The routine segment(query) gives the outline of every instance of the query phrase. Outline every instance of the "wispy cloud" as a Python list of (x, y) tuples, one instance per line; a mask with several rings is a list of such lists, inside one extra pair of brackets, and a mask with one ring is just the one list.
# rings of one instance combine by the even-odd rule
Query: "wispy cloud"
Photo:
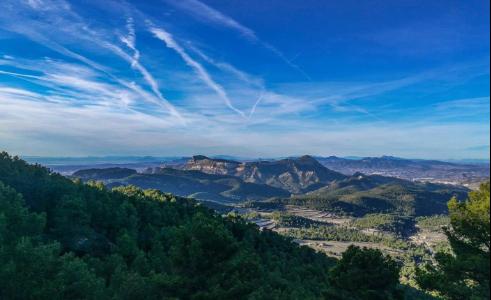
[(459, 110), (474, 111), (479, 111), (483, 113), (489, 113), (490, 107), (490, 97), (480, 97), (476, 98), (470, 98), (454, 100), (439, 102), (434, 105), (436, 109), (442, 111), (454, 110), (461, 111)]
[(243, 117), (246, 115), (240, 110), (235, 107), (232, 103), (223, 87), (214, 81), (210, 75), (201, 64), (196, 61), (175, 41), (171, 34), (164, 30), (160, 28), (150, 27), (150, 31), (154, 34), (155, 37), (161, 40), (165, 43), (167, 47), (172, 49), (176, 51), (181, 57), (190, 67), (194, 69), (199, 76), (205, 83), (208, 86), (217, 93), (219, 97), (223, 100), (228, 107)]
[(140, 57), (140, 53), (138, 49), (136, 49), (136, 35), (134, 25), (134, 21), (132, 17), (128, 17), (130, 18), (127, 18), (127, 22), (126, 27), (128, 31), (128, 35), (127, 36), (123, 36), (122, 35), (121, 40), (127, 47), (133, 51), (133, 60), (131, 64), (132, 67), (135, 67)]
[[(290, 74), (278, 74), (278, 69), (256, 68), (269, 52), (260, 51), (242, 62), (228, 52), (236, 49), (236, 45), (226, 45), (230, 36), (224, 35), (217, 44), (195, 38), (195, 30), (209, 31), (209, 26), (193, 27), (192, 33), (186, 31), (190, 15), (206, 23), (231, 30), (252, 44), (265, 48), (287, 62), (284, 54), (261, 39), (258, 33), (216, 9), (197, 0), (166, 1), (178, 9), (171, 15), (164, 15), (150, 3), (113, 1), (89, 2), (57, 0), (0, 0), (0, 40), (7, 41), (0, 50), (0, 148), (22, 154), (66, 155), (105, 154), (160, 154), (191, 155), (195, 153), (270, 156), (309, 153), (313, 154), (425, 156), (482, 156), (483, 146), (489, 143), (489, 108), (489, 96), (484, 91), (458, 92), (464, 99), (451, 98), (456, 88), (478, 76), (489, 77), (489, 60), (470, 66), (467, 62), (449, 64), (444, 67), (411, 72), (393, 72), (385, 69), (371, 77), (352, 77), (343, 82), (292, 80)], [(19, 40), (32, 50), (26, 55), (11, 45)], [(408, 108), (407, 103), (414, 94), (419, 102)], [(105, 19), (91, 18), (102, 14)]]
[[(43, 9), (43, 17), (35, 21), (25, 18), (23, 14), (15, 10), (11, 10), (11, 16), (16, 18), (18, 22), (4, 22), (6, 28), (12, 31), (25, 36), (34, 41), (63, 55), (80, 61), (100, 72), (104, 74), (112, 80), (136, 92), (140, 93), (141, 96), (146, 96), (142, 88), (138, 87), (135, 83), (124, 80), (113, 74), (109, 68), (81, 54), (69, 49), (63, 45), (63, 39), (68, 40), (67, 36), (76, 40), (83, 41), (83, 45), (87, 44), (96, 45), (107, 49), (128, 62), (136, 70), (141, 74), (146, 82), (150, 87), (157, 99), (153, 97), (142, 97), (143, 100), (149, 101), (166, 109), (175, 117), (182, 122), (184, 121), (181, 115), (168, 99), (164, 97), (157, 82), (147, 69), (139, 63), (135, 57), (139, 57), (139, 53), (134, 44), (134, 30), (128, 35), (130, 44), (135, 52), (134, 56), (130, 56), (124, 52), (121, 48), (104, 38), (105, 32), (101, 34), (90, 28), (78, 14), (73, 11), (68, 3), (62, 0), (43, 0), (42, 2), (38, 0), (37, 5), (33, 6), (29, 3), (32, 9)], [(59, 33), (48, 37), (44, 34), (56, 32)], [(49, 23), (53, 21), (58, 26), (54, 26)], [(59, 43), (57, 40), (58, 36), (62, 39)], [(133, 28), (131, 24), (126, 26)], [(133, 40), (130, 39), (133, 34)]]
[(27, 2), (31, 7), (35, 9), (39, 9), (42, 8), (43, 4), (44, 3), (40, 0), (27, 0)]
[(201, 50), (196, 47), (190, 43), (187, 44), (188, 48), (195, 53), (202, 59), (206, 62), (225, 72), (235, 76), (237, 78), (243, 82), (258, 88), (262, 90), (265, 88), (263, 80), (259, 78), (253, 76), (239, 69), (228, 63), (222, 61), (218, 61), (206, 54)]
[(170, 4), (191, 14), (196, 17), (201, 19), (204, 21), (209, 22), (232, 29), (238, 32), (243, 36), (251, 41), (256, 42), (260, 41), (255, 32), (251, 29), (241, 24), (232, 18), (209, 6), (197, 0), (180, 0), (182, 1), (165, 0)]
[[(1, 87), (0, 92), (0, 146), (4, 149), (18, 153), (40, 155), (85, 155), (89, 153), (96, 155), (120, 154), (155, 155), (163, 153), (171, 155), (191, 155), (196, 153), (213, 154), (225, 152), (236, 155), (252, 155), (265, 157), (281, 155), (296, 155), (306, 153), (325, 155), (363, 155), (370, 156), (379, 154), (380, 148), (384, 148), (384, 153), (399, 156), (441, 158), (451, 153), (460, 153), (467, 151), (480, 153), (489, 149), (484, 147), (468, 150), (469, 145), (489, 145), (489, 140), (483, 140), (481, 136), (489, 135), (489, 130), (476, 124), (466, 124), (462, 123), (435, 125), (417, 123), (409, 124), (394, 123), (382, 128), (377, 124), (341, 125), (315, 125), (314, 129), (306, 130), (308, 124), (302, 123), (294, 130), (272, 132), (252, 131), (247, 128), (235, 128), (232, 134), (220, 124), (216, 124), (200, 118), (201, 126), (196, 126), (193, 131), (179, 129), (171, 120), (124, 109), (118, 110), (105, 106), (76, 106), (44, 100), (42, 95)], [(29, 149), (22, 146), (24, 139), (30, 139)], [(452, 142), (455, 136), (460, 136), (459, 144)], [(364, 147), (353, 147), (354, 143)]]
[(188, 45), (188, 47), (202, 59), (206, 62), (221, 70), (234, 76), (244, 83), (249, 85), (254, 88), (258, 90), (259, 95), (253, 105), (248, 116), (249, 121), (251, 119), (262, 100), (266, 91), (265, 85), (262, 79), (255, 77), (240, 70), (228, 63), (219, 61), (216, 60), (207, 55), (202, 51), (197, 48), (193, 45)]
[(168, 3), (189, 13), (199, 19), (207, 22), (234, 30), (249, 41), (260, 45), (270, 51), (274, 54), (290, 67), (298, 72), (307, 79), (311, 81), (311, 77), (301, 68), (286, 57), (284, 53), (274, 46), (267, 42), (260, 39), (255, 31), (237, 21), (231, 17), (197, 0), (182, 0), (178, 1), (168, 0), (164, 0)]

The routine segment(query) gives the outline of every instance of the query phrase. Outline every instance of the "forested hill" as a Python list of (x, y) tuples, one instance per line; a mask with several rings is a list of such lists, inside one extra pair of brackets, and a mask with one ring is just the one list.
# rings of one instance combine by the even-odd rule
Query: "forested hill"
[(464, 199), (469, 191), (466, 187), (416, 182), (390, 177), (375, 175), (368, 176), (358, 173), (344, 180), (337, 181), (330, 185), (304, 195), (300, 195), (287, 199), (282, 202), (325, 210), (333, 210), (359, 216), (369, 213), (395, 213), (399, 215), (414, 216), (426, 216), (447, 213), (447, 201), (455, 195), (458, 199)]
[(17, 158), (0, 153), (0, 299), (7, 299), (319, 299), (328, 291), (333, 292), (328, 283), (328, 272), (334, 261), (305, 247), (301, 247), (270, 231), (260, 232), (255, 225), (248, 224), (236, 217), (223, 218), (193, 201), (152, 190), (143, 191), (134, 187), (119, 188), (109, 191), (101, 185), (88, 185), (72, 181), (38, 166), (29, 165)]

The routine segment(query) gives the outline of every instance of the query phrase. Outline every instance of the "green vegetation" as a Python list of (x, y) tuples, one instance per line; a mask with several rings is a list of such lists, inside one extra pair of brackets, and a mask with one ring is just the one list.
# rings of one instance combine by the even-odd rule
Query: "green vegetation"
[[(261, 299), (402, 299), (404, 290), (411, 299), (428, 299), (426, 294), (399, 285), (400, 263), (404, 261), (401, 283), (419, 286), (451, 299), (489, 299), (489, 183), (478, 192), (470, 193), (469, 200), (463, 203), (453, 200), (449, 204), (451, 227), (446, 230), (452, 251), (440, 252), (434, 257), (435, 263), (420, 270), (417, 266), (422, 261), (431, 261), (430, 253), (399, 238), (408, 219), (392, 215), (371, 214), (346, 226), (333, 226), (282, 213), (272, 214), (283, 226), (290, 227), (287, 238), (267, 230), (262, 231), (233, 212), (224, 217), (191, 199), (183, 198), (155, 190), (142, 190), (133, 186), (119, 187), (109, 190), (102, 183), (73, 181), (37, 165), (30, 165), (5, 153), (0, 153), (0, 299)], [(379, 251), (350, 247), (339, 261), (291, 242), (291, 237), (354, 242), (373, 242), (395, 249), (401, 249), (401, 257), (389, 258)], [(443, 217), (417, 219), (424, 228), (439, 227)], [(379, 228), (383, 233), (370, 234), (359, 231), (368, 228)]]
[(422, 229), (430, 230), (433, 231), (437, 231), (441, 230), (445, 227), (448, 227), (450, 224), (450, 217), (445, 215), (436, 215), (434, 216), (420, 217), (416, 218), (416, 222), (418, 226)]
[(362, 300), (367, 299), (404, 299), (404, 294), (399, 285), (399, 278), (400, 266), (388, 256), (384, 256), (379, 250), (350, 246), (343, 254), (341, 259), (331, 271), (329, 279), (332, 287), (325, 297), (327, 299), (358, 299)]
[(409, 243), (390, 234), (366, 234), (356, 229), (340, 226), (321, 226), (323, 225), (306, 228), (297, 228), (289, 229), (286, 233), (287, 235), (297, 239), (320, 240), (350, 242), (366, 242), (377, 243), (396, 249), (408, 250), (411, 247)]
[(239, 218), (225, 219), (190, 200), (169, 195), (153, 190), (143, 191), (134, 187), (124, 187), (109, 191), (100, 184), (87, 185), (69, 180), (38, 166), (31, 166), (2, 152), (0, 159), (0, 223), (0, 299), (7, 299), (261, 299), (278, 299), (319, 298), (320, 293), (328, 288), (328, 271), (335, 261), (306, 247), (301, 247), (274, 233), (267, 231), (263, 232)]
[[(257, 227), (232, 214), (224, 218), (194, 201), (153, 190), (143, 190), (130, 186), (108, 190), (100, 183), (83, 184), (80, 180), (74, 182), (39, 166), (32, 166), (19, 159), (0, 153), (0, 299), (13, 299), (319, 299), (328, 294), (339, 299), (344, 298), (346, 286), (339, 286), (336, 271), (329, 272), (337, 262), (307, 247), (300, 247), (288, 239), (270, 231), (260, 232)], [(362, 272), (377, 272), (385, 270), (379, 263), (387, 264), (386, 269), (393, 270), (391, 262), (385, 260), (366, 265)], [(376, 286), (381, 296), (376, 299), (391, 299), (392, 279), (389, 283)], [(356, 260), (350, 259), (350, 263), (338, 262), (338, 271), (357, 266)], [(375, 285), (367, 285), (367, 295), (374, 289)]]
[(418, 183), (399, 179), (377, 176), (363, 176), (359, 175), (335, 183), (305, 195), (297, 196), (283, 200), (283, 204), (292, 204), (316, 209), (349, 214), (360, 217), (366, 214), (395, 214), (403, 216), (424, 216), (447, 213), (446, 204), (451, 197), (456, 195), (460, 198), (465, 196), (468, 190), (441, 185)]
[(249, 200), (263, 200), (275, 197), (288, 197), (290, 194), (284, 190), (270, 186), (262, 184), (247, 183), (239, 178), (231, 176), (207, 174), (197, 171), (187, 171), (168, 168), (158, 168), (153, 173), (137, 174), (134, 170), (114, 168), (112, 169), (94, 169), (82, 170), (75, 173), (74, 177), (79, 178), (85, 182), (91, 180), (101, 181), (109, 187), (125, 186), (132, 185), (145, 189), (156, 189), (184, 197), (194, 198), (199, 200), (224, 204), (241, 202)]
[(358, 218), (353, 221), (351, 225), (358, 229), (375, 229), (379, 231), (383, 231), (393, 233), (399, 236), (405, 235), (407, 233), (412, 230), (414, 223), (411, 218), (406, 217), (402, 217), (392, 214), (368, 214), (361, 218)]
[(280, 199), (271, 199), (263, 202), (257, 201), (248, 201), (242, 204), (245, 208), (252, 208), (260, 210), (284, 210), (284, 205), (282, 204)]
[(490, 261), (490, 182), (481, 185), (478, 191), (470, 192), (468, 198), (465, 202), (459, 202), (454, 198), (448, 204), (450, 215), (450, 227), (445, 231), (451, 246), (451, 253), (443, 252), (437, 253), (435, 257), (436, 264), (429, 264), (424, 268), (417, 270), (417, 280), (421, 287), (428, 290), (437, 292), (448, 299), (489, 299)]
[(326, 223), (320, 222), (315, 221), (304, 217), (283, 213), (276, 213), (276, 212), (272, 214), (273, 218), (277, 221), (278, 225), (282, 227), (305, 228), (309, 228), (315, 226), (323, 225), (327, 225)]

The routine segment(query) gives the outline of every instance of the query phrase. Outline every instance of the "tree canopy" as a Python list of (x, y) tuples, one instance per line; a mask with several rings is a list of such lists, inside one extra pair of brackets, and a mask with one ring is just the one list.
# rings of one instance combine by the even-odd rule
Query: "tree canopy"
[(331, 284), (331, 289), (326, 298), (362, 300), (369, 299), (403, 299), (403, 292), (399, 288), (399, 278), (400, 266), (388, 256), (384, 256), (380, 250), (350, 246), (343, 254), (341, 259), (336, 266), (331, 269), (329, 280)]
[(435, 258), (436, 264), (427, 266), (417, 271), (417, 280), (421, 287), (437, 292), (449, 299), (489, 299), (490, 255), (490, 182), (481, 185), (480, 189), (469, 193), (468, 199), (462, 203), (453, 198), (448, 204), (450, 215), (450, 227), (445, 230), (452, 249), (452, 253), (436, 253)]

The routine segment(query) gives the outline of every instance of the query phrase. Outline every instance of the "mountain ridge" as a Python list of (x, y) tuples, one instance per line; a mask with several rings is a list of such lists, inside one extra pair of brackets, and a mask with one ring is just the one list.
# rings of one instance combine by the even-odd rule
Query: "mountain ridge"
[[(426, 215), (446, 213), (446, 201), (455, 195), (462, 196), (468, 192), (467, 188), (449, 185), (415, 182), (400, 178), (377, 175), (368, 175), (358, 172), (350, 176), (334, 172), (321, 165), (316, 159), (310, 156), (274, 161), (264, 161), (244, 163), (222, 159), (214, 159), (201, 155), (193, 156), (184, 166), (150, 168), (140, 173), (124, 169), (116, 171), (130, 173), (130, 175), (122, 178), (114, 169), (104, 170), (92, 169), (76, 172), (83, 181), (98, 179), (110, 187), (133, 185), (146, 189), (157, 189), (180, 196), (194, 198), (198, 200), (231, 205), (235, 205), (250, 201), (272, 201), (279, 198), (282, 202), (329, 210), (339, 210), (345, 213), (359, 215), (370, 213), (383, 213), (390, 212), (411, 215)], [(108, 178), (106, 174), (113, 174), (115, 178)]]
[(481, 182), (489, 178), (490, 174), (490, 168), (489, 163), (479, 164), (466, 164), (434, 160), (408, 159), (389, 156), (375, 157), (368, 157), (357, 159), (349, 159), (332, 156), (328, 157), (319, 157), (317, 158), (322, 164), (328, 168), (346, 175), (350, 175), (359, 172), (369, 175), (381, 175), (400, 178), (415, 181), (444, 182), (460, 184), (473, 184)]
[(306, 155), (298, 158), (293, 158), (271, 161), (240, 162), (228, 160), (210, 158), (205, 156), (195, 156), (180, 168), (187, 170), (197, 170), (205, 173), (227, 175), (238, 177), (247, 182), (254, 183), (265, 184), (286, 190), (294, 194), (298, 194), (313, 190), (317, 188), (321, 185), (326, 185), (333, 181), (345, 178), (346, 176), (342, 174), (328, 169), (311, 156)]
[(284, 190), (274, 187), (262, 184), (258, 184), (245, 182), (239, 178), (233, 176), (216, 174), (209, 174), (194, 170), (184, 170), (164, 167), (149, 169), (142, 173), (132, 172), (129, 176), (123, 177), (116, 175), (112, 178), (108, 178), (106, 169), (96, 169), (82, 170), (75, 173), (73, 177), (78, 178), (84, 181), (94, 180), (98, 180), (110, 187), (133, 185), (146, 189), (156, 189), (179, 196), (194, 198), (205, 201), (211, 201), (221, 203), (235, 203), (250, 200), (264, 200), (274, 197), (289, 197), (290, 193)]

